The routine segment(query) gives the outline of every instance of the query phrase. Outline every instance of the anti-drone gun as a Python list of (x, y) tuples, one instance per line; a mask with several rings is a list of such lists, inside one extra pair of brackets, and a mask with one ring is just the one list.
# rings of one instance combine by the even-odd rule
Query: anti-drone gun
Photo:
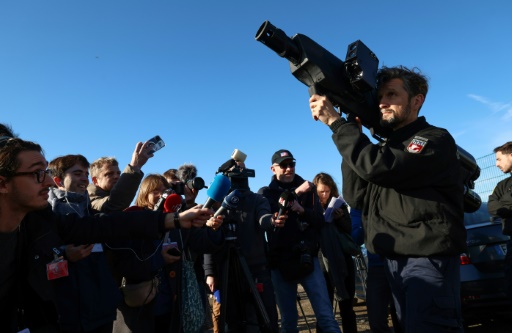
[(373, 137), (380, 141), (387, 136), (388, 130), (380, 125), (380, 116), (376, 96), (376, 77), (378, 69), (378, 58), (366, 45), (359, 40), (348, 45), (345, 63), (307, 36), (298, 34), (290, 38), (281, 30), (272, 25), (269, 21), (265, 21), (258, 30), (255, 38), (274, 51), (280, 56), (289, 60), (292, 74), (301, 82), (308, 86), (310, 95), (318, 94), (327, 96), (333, 105), (342, 112), (359, 118), (363, 126), (369, 129)]
[[(382, 141), (388, 136), (390, 129), (385, 128), (380, 125), (380, 113), (377, 100), (377, 76), (379, 59), (362, 41), (358, 40), (348, 45), (345, 63), (310, 38), (302, 34), (297, 34), (290, 38), (281, 30), (272, 25), (269, 21), (265, 21), (257, 31), (255, 39), (264, 44), (282, 57), (289, 61), (291, 73), (301, 82), (308, 86), (309, 95), (317, 94), (326, 96), (336, 108), (350, 117), (358, 117), (363, 125), (368, 128), (375, 139)], [(461, 166), (460, 175), (464, 183), (464, 211), (473, 212), (480, 208), (481, 200), (478, 194), (474, 191), (474, 181), (479, 177), (480, 171), (475, 159), (461, 147), (457, 146), (457, 152)]]

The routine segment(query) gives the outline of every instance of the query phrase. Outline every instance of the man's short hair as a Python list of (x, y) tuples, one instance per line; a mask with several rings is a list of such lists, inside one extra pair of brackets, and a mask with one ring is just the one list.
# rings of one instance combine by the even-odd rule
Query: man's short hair
[(178, 168), (177, 176), (180, 180), (181, 181), (185, 183), (188, 181), (186, 180), (194, 179), (197, 175), (197, 168), (192, 164), (184, 164)]
[(49, 163), (48, 168), (52, 170), (53, 177), (63, 178), (65, 172), (70, 168), (77, 164), (78, 164), (85, 168), (89, 168), (89, 162), (84, 156), (79, 154), (75, 155), (69, 155), (61, 156), (54, 159)]
[(500, 152), (505, 155), (508, 154), (512, 154), (512, 141), (510, 141), (494, 149), (494, 153)]
[(98, 177), (100, 173), (100, 171), (105, 165), (112, 166), (118, 166), (119, 164), (117, 160), (113, 157), (101, 157), (90, 164), (90, 171), (91, 177)]
[(421, 72), (416, 66), (411, 69), (404, 66), (388, 67), (384, 66), (377, 72), (377, 88), (379, 88), (384, 84), (388, 82), (393, 79), (397, 78), (402, 80), (404, 89), (406, 90), (408, 94), (409, 100), (416, 95), (421, 94), (426, 98), (428, 91), (429, 87), (428, 82), (428, 78), (424, 75)]

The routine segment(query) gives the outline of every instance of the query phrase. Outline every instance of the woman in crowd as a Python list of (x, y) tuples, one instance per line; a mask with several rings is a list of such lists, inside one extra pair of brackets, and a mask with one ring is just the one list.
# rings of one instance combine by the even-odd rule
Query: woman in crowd
[[(340, 315), (342, 319), (342, 331), (345, 333), (357, 333), (356, 315), (353, 309), (353, 304), (355, 293), (355, 274), (354, 261), (352, 256), (357, 249), (350, 236), (351, 232), (351, 221), (347, 205), (340, 196), (337, 186), (333, 179), (329, 174), (323, 173), (319, 173), (314, 178), (313, 182), (315, 186), (323, 208), (326, 221), (321, 230), (320, 240), (321, 254), (323, 258), (323, 268), (330, 297), (332, 302), (336, 300)], [(329, 208), (332, 199), (337, 201), (333, 208)]]
[[(143, 304), (135, 304), (125, 297), (119, 307), (113, 333), (152, 333), (169, 332), (172, 321), (179, 320), (172, 315), (177, 313), (179, 307), (176, 302), (180, 299), (179, 294), (181, 271), (181, 253), (167, 254), (172, 242), (178, 248), (179, 252), (183, 252), (184, 244), (190, 244), (191, 248), (201, 251), (215, 250), (222, 242), (222, 235), (208, 230), (211, 228), (203, 228), (188, 231), (178, 229), (167, 233), (159, 241), (135, 240), (117, 244), (109, 243), (107, 247), (114, 276), (119, 285), (126, 285), (130, 288), (141, 283), (148, 283), (154, 288), (155, 294), (147, 293), (143, 299), (139, 299)], [(142, 181), (136, 201), (136, 205), (128, 210), (137, 210), (144, 209), (153, 210), (164, 192), (170, 187), (168, 181), (160, 174), (150, 174)]]

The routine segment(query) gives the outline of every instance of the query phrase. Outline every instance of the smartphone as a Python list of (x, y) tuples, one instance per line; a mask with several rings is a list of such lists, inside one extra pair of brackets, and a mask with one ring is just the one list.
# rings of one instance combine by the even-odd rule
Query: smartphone
[(165, 143), (159, 135), (157, 135), (152, 138), (148, 140), (153, 145), (149, 146), (151, 147), (151, 149), (150, 153), (154, 153), (164, 147), (165, 147)]
[(171, 246), (167, 251), (168, 254), (174, 256), (181, 256), (181, 251), (179, 250), (177, 242), (170, 242), (172, 243), (167, 244)]

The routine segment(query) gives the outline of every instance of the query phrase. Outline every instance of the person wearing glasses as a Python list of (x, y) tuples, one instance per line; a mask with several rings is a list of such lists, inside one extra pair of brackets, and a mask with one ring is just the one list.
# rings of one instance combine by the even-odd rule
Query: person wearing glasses
[(313, 184), (295, 173), (296, 161), (291, 152), (282, 148), (274, 153), (271, 160), (272, 164), (270, 168), (273, 174), (272, 180), (268, 186), (262, 188), (257, 192), (268, 199), (271, 206), (273, 228), (266, 232), (269, 246), (268, 261), (281, 319), (281, 332), (298, 332), (297, 291), (298, 283), (302, 285), (308, 297), (315, 314), (318, 327), (324, 332), (341, 332), (339, 326), (334, 317), (324, 277), (318, 260), (319, 240), (319, 231), (324, 222), (323, 209)]
[(55, 292), (54, 286), (69, 276), (67, 262), (59, 247), (64, 244), (84, 244), (123, 239), (140, 238), (158, 239), (167, 229), (201, 227), (212, 214), (213, 210), (198, 207), (179, 214), (166, 214), (159, 212), (133, 212), (80, 218), (77, 214), (64, 215), (53, 213), (48, 202), (49, 188), (55, 184), (40, 145), (15, 137), (9, 126), (0, 123), (0, 254), (0, 332), (10, 333), (28, 329), (32, 332), (45, 331), (58, 331), (57, 322)]

